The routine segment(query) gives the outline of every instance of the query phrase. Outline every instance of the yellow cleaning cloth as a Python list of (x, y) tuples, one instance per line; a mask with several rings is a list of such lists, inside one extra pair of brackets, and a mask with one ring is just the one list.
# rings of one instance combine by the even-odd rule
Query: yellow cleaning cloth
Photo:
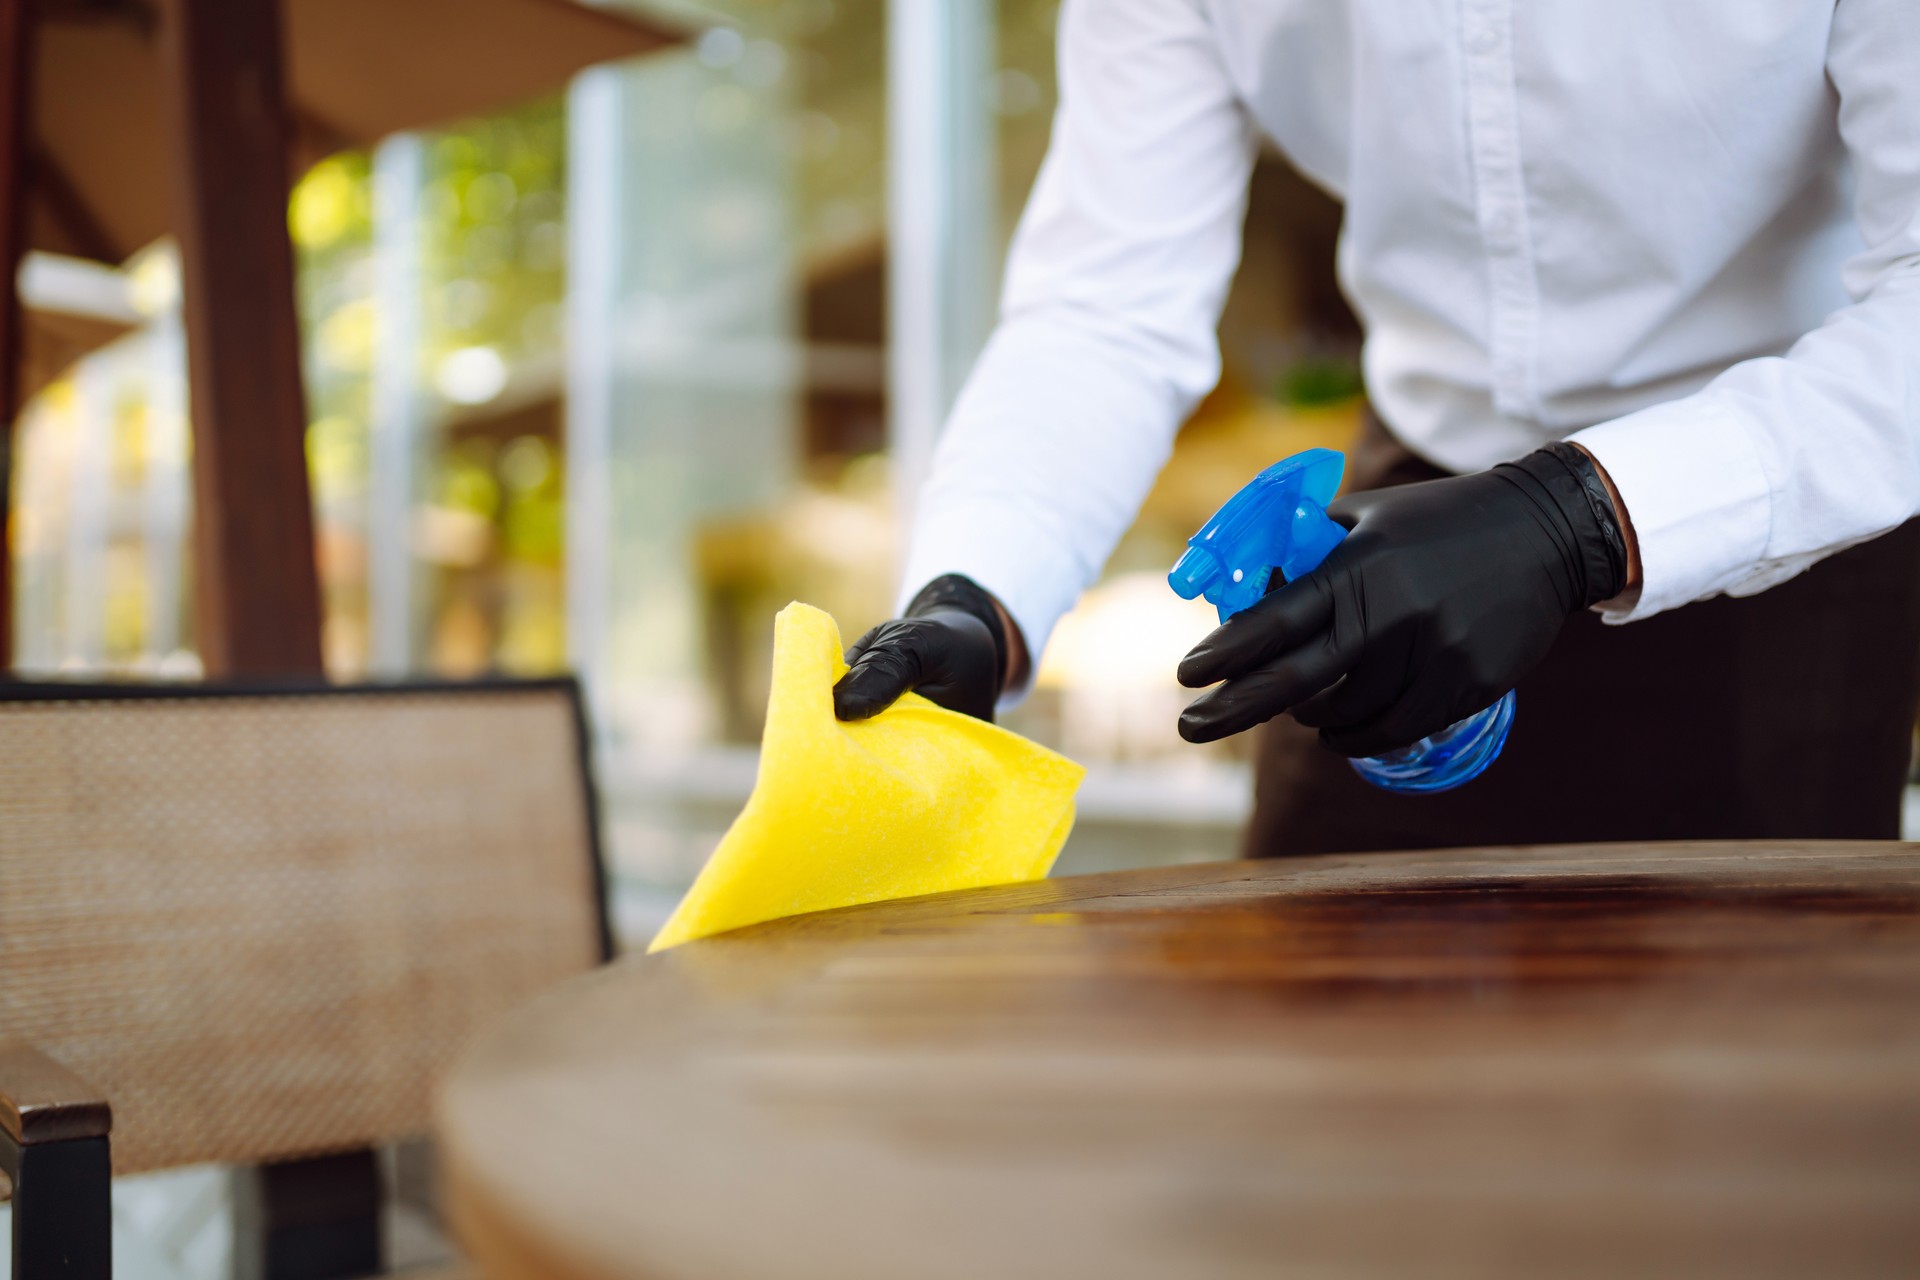
[(1044, 878), (1074, 824), (1073, 802), (1084, 768), (1015, 734), (909, 694), (870, 721), (842, 723), (834, 715), (831, 688), (846, 670), (838, 628), (829, 614), (795, 602), (776, 618), (771, 696), (755, 790), (679, 907), (648, 948), (651, 952), (749, 924), (814, 911), (928, 893)]

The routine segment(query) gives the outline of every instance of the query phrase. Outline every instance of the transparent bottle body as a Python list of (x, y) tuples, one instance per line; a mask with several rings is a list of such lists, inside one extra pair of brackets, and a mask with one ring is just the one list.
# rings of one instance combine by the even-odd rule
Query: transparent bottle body
[(1388, 791), (1411, 794), (1428, 794), (1449, 791), (1479, 776), (1499, 754), (1507, 738), (1515, 713), (1515, 693), (1509, 690), (1497, 703), (1405, 748), (1379, 756), (1351, 759), (1350, 764), (1363, 779)]

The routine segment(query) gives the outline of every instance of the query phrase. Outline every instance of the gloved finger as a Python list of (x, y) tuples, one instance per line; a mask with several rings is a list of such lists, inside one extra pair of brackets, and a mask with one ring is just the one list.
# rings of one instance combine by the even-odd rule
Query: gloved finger
[(844, 661), (851, 667), (868, 648), (872, 646), (880, 635), (888, 626), (885, 622), (871, 628), (857, 639), (844, 651)]
[(1333, 590), (1324, 571), (1316, 571), (1265, 595), (1262, 599), (1226, 621), (1191, 650), (1180, 663), (1176, 673), (1179, 683), (1188, 688), (1201, 688), (1272, 663), (1326, 630), (1333, 617)]
[(833, 689), (835, 715), (839, 720), (848, 721), (870, 718), (892, 705), (901, 695), (915, 687), (920, 681), (921, 665), (918, 651), (906, 643), (880, 643), (871, 645), (859, 654)]
[(1235, 734), (1269, 720), (1340, 679), (1351, 661), (1346, 651), (1330, 643), (1312, 644), (1267, 665), (1230, 680), (1200, 696), (1183, 711), (1178, 726), (1182, 738), (1193, 743), (1209, 742)]
[(1407, 747), (1447, 727), (1460, 717), (1449, 712), (1438, 700), (1426, 697), (1416, 689), (1409, 691), (1381, 713), (1370, 719), (1347, 727), (1321, 729), (1321, 741), (1331, 750), (1349, 757), (1377, 756)]
[(1376, 659), (1371, 661), (1361, 661), (1338, 682), (1295, 707), (1292, 713), (1295, 721), (1310, 728), (1339, 730), (1372, 721), (1389, 710), (1406, 690), (1407, 674), (1403, 663)]
[(1341, 496), (1327, 506), (1326, 513), (1330, 519), (1350, 532), (1386, 499), (1390, 504), (1392, 496), (1391, 490), (1373, 489), (1349, 493)]

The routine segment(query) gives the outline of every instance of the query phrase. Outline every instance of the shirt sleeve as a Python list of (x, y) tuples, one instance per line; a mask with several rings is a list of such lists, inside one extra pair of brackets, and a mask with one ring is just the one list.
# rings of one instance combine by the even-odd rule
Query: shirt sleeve
[(1630, 621), (1716, 594), (1752, 595), (1795, 575), (1825, 556), (1888, 531), (1920, 511), (1920, 38), (1916, 38), (1912, 0), (1837, 0), (1828, 51), (1828, 75), (1839, 96), (1839, 129), (1853, 168), (1855, 218), (1866, 247), (1846, 264), (1844, 281), (1852, 301), (1780, 356), (1750, 360), (1732, 367), (1696, 394), (1584, 430), (1571, 437), (1598, 457), (1618, 488), (1640, 544), (1643, 582), (1640, 593), (1607, 610), (1608, 621)]
[(903, 576), (902, 603), (931, 578), (950, 572), (971, 576), (1007, 606), (1036, 662), (1055, 623), (1097, 576), (1167, 458), (1177, 428), (1220, 375), (1216, 324), (1237, 260), (1256, 135), (1230, 84), (1208, 19), (1191, 0), (1066, 0), (1058, 43), (1060, 98), (1049, 149), (1011, 247), (999, 322), (955, 403), (919, 498)]

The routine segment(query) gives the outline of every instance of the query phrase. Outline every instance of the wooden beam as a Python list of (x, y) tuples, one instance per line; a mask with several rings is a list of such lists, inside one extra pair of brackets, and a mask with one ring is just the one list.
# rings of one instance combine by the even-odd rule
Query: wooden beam
[(177, 155), (175, 224), (180, 244), (194, 439), (196, 586), (199, 646), (208, 676), (250, 677), (322, 673), (321, 610), (304, 444), (306, 413), (301, 379), (293, 252), (287, 228), (287, 159), (295, 121), (286, 96), (280, 16), (277, 0), (163, 0), (166, 90)]
[(13, 594), (11, 504), (13, 425), (21, 397), (24, 316), (17, 290), (18, 267), (24, 253), (28, 217), (27, 178), (30, 120), (32, 56), (32, 29), (27, 0), (0, 0), (0, 674), (12, 669)]
[(27, 159), (27, 173), (35, 204), (56, 224), (69, 243), (70, 251), (77, 256), (115, 265), (128, 256), (94, 215), (63, 166), (42, 147), (30, 144)]

